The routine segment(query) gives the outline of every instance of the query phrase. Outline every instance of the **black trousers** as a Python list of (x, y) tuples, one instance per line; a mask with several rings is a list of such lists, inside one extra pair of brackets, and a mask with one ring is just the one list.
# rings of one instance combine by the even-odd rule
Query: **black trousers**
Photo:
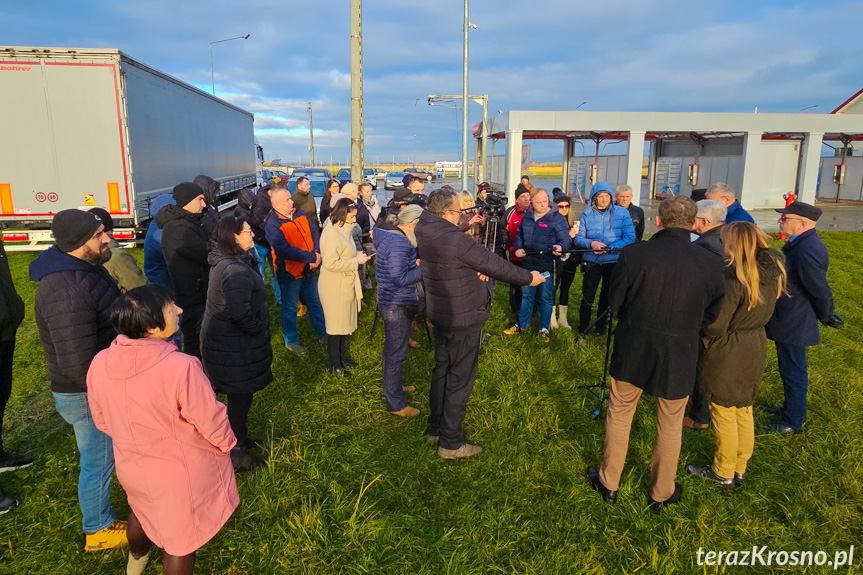
[(689, 417), (695, 422), (701, 424), (709, 424), (711, 420), (709, 408), (709, 404), (701, 392), (698, 385), (696, 384), (691, 395), (692, 405), (689, 412)]
[(592, 262), (585, 262), (583, 269), (582, 297), (579, 312), (579, 324), (578, 329), (579, 333), (585, 333), (590, 325), (590, 320), (597, 289), (601, 283), (600, 295), (595, 328), (598, 333), (604, 332), (608, 319), (607, 315), (610, 284), (610, 279), (616, 263), (610, 263), (600, 264)]
[(2, 433), (3, 425), (3, 417), (6, 405), (11, 395), (13, 367), (13, 359), (15, 344), (15, 339), (8, 341), (0, 341), (0, 455), (3, 451)]
[(555, 277), (555, 289), (559, 291), (559, 297), (558, 304), (564, 306), (569, 306), (569, 292), (575, 277), (576, 269), (568, 269), (567, 267), (563, 267), (560, 272)]
[(433, 370), (430, 392), (430, 413), (426, 434), (439, 437), (439, 445), (445, 449), (457, 449), (465, 443), (465, 436), (463, 426), (467, 404), (471, 396), (475, 380), (482, 335), (482, 324), (470, 327), (453, 330), (442, 327), (434, 326), (435, 366)]
[(180, 306), (183, 310), (181, 324), (181, 330), (183, 337), (183, 349), (184, 353), (194, 356), (201, 360), (201, 348), (200, 333), (206, 305), (205, 303), (198, 303), (189, 305)]
[[(521, 286), (519, 285), (515, 285), (509, 284), (509, 301), (511, 309), (517, 319), (520, 312), (522, 295)], [(511, 261), (512, 265), (519, 267), (523, 267), (521, 261)]]
[(237, 447), (243, 447), (248, 438), (247, 421), (249, 412), (251, 408), (253, 399), (253, 394), (227, 394), (227, 415), (231, 428), (237, 439)]
[(328, 364), (330, 369), (344, 369), (347, 356), (347, 335), (327, 335)]

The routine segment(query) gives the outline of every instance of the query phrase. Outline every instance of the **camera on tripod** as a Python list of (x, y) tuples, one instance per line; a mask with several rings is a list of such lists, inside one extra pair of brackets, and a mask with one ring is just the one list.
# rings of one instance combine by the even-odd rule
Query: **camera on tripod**
[(484, 217), (491, 218), (495, 218), (499, 220), (503, 218), (505, 213), (507, 198), (495, 192), (490, 192), (481, 200), (485, 203), (478, 206), (478, 212)]

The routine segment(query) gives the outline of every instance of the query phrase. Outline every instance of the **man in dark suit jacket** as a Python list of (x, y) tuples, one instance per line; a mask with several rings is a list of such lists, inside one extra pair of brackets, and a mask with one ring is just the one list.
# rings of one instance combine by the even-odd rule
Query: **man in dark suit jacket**
[(646, 242), (638, 242), (623, 248), (612, 276), (609, 303), (612, 313), (619, 318), (610, 368), (611, 388), (607, 415), (603, 465), (600, 470), (591, 467), (587, 472), (591, 484), (609, 504), (615, 502), (628, 447), (629, 432), (637, 404), (642, 392), (657, 398), (657, 437), (651, 464), (652, 490), (649, 506), (656, 510), (681, 500), (682, 486), (674, 482), (681, 444), (683, 418), (688, 396), (692, 393), (696, 376), (700, 332), (703, 326), (712, 322), (719, 312), (724, 294), (723, 266), (720, 258), (704, 257), (704, 249), (692, 244), (690, 238), (697, 212), (696, 204), (686, 197), (676, 196), (660, 203), (656, 226), (661, 230)]
[(775, 342), (779, 369), (784, 389), (784, 404), (778, 412), (781, 418), (781, 423), (762, 426), (765, 431), (786, 434), (800, 433), (806, 415), (808, 386), (807, 347), (820, 344), (819, 321), (829, 326), (838, 328), (844, 325), (842, 318), (835, 311), (832, 292), (827, 280), (829, 257), (827, 249), (815, 230), (816, 223), (822, 214), (822, 209), (800, 202), (794, 202), (785, 208), (774, 210), (782, 215), (779, 219), (780, 231), (790, 238), (782, 249), (785, 256), (788, 275), (787, 294), (783, 294), (776, 303), (773, 316), (765, 327), (767, 337)]
[(430, 389), (430, 414), (426, 433), (430, 442), (439, 443), (438, 454), (442, 459), (460, 459), (481, 453), (482, 447), (466, 443), (463, 422), (475, 379), (483, 327), (490, 315), (493, 292), (489, 278), (517, 285), (538, 285), (546, 281), (539, 272), (522, 269), (493, 254), (459, 229), (460, 208), (456, 193), (446, 190), (435, 190), (429, 195), (427, 210), (420, 216), (415, 231), (425, 293), (426, 317), (434, 327), (435, 364)]

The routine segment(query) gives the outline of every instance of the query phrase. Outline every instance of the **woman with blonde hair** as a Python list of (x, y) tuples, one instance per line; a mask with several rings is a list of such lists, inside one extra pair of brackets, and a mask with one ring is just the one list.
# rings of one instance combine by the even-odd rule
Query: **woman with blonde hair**
[[(471, 211), (462, 211), (460, 217), (459, 225), (460, 229), (472, 237), (478, 242), (482, 242), (483, 238), (482, 226), (483, 218), (475, 209)], [(464, 190), (458, 194), (458, 200), (461, 210), (469, 210), (476, 207), (473, 195), (468, 190)]]
[(686, 472), (728, 488), (744, 485), (746, 467), (754, 448), (754, 426), (752, 409), (765, 370), (767, 343), (764, 326), (772, 316), (775, 302), (786, 287), (787, 277), (782, 253), (769, 247), (769, 237), (752, 223), (735, 222), (722, 227), (721, 237), (726, 257), (725, 282), (726, 294), (718, 318), (702, 332), (702, 351), (699, 362), (696, 383), (708, 402), (716, 440), (716, 450), (712, 465), (704, 467), (688, 466)]

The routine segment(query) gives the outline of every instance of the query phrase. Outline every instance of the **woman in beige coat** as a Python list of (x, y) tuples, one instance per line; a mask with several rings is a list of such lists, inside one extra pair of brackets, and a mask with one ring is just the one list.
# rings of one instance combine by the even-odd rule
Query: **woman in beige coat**
[(361, 305), (362, 295), (361, 285), (358, 274), (358, 267), (368, 261), (370, 257), (358, 251), (350, 234), (356, 222), (357, 205), (348, 198), (341, 198), (336, 203), (329, 216), (329, 223), (325, 225), (320, 238), (320, 245), (322, 260), (318, 288), (326, 323), (329, 366), (330, 372), (345, 376), (345, 367), (353, 367), (357, 365), (347, 355), (347, 336), (354, 332), (357, 326), (357, 316)]

